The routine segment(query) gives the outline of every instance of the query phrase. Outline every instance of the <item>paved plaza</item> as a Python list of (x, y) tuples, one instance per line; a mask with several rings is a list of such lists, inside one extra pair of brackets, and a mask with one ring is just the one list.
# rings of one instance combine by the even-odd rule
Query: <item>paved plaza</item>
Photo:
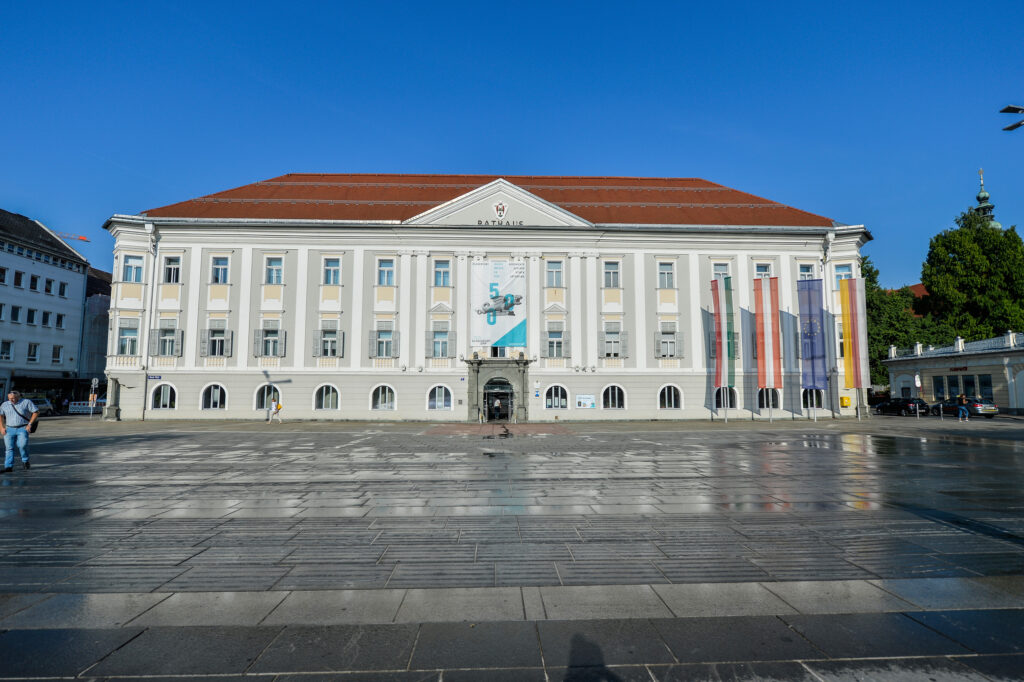
[(125, 678), (144, 676), (308, 680), (413, 680), (952, 679), (1020, 679), (1024, 671), (1024, 420), (1011, 418), (976, 423), (877, 417), (867, 420), (760, 423), (606, 423), (496, 426), (417, 424), (108, 423), (82, 418), (47, 419), (32, 442), (33, 467), (0, 478), (0, 678), (38, 677)]

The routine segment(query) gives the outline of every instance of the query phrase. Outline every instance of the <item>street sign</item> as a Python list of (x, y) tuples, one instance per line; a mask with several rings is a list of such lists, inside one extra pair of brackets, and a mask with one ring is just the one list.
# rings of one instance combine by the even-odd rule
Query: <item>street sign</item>
[(161, 380), (163, 376), (159, 375), (148, 375), (147, 378), (149, 380)]
[(94, 377), (91, 381), (91, 387), (95, 389), (99, 384), (99, 379)]

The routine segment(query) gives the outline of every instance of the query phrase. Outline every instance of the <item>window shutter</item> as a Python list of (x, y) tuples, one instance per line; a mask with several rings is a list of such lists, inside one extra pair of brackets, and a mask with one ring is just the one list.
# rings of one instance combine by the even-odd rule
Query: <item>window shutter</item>
[(208, 355), (209, 341), (210, 333), (208, 329), (200, 330), (199, 343), (199, 357), (207, 357)]
[(795, 359), (802, 359), (802, 341), (799, 328), (794, 331), (794, 337)]
[(562, 338), (562, 357), (567, 358), (571, 357), (571, 352), (570, 333), (568, 330), (564, 330)]
[(751, 356), (753, 359), (757, 359), (758, 355), (756, 339), (756, 332), (753, 332), (751, 336)]
[(456, 357), (456, 340), (457, 336), (455, 331), (448, 331), (448, 342), (447, 346), (448, 350), (447, 358), (452, 358)]
[(434, 355), (433, 342), (433, 333), (434, 332), (430, 331), (425, 332), (426, 342), (426, 357), (431, 358), (435, 357)]
[(345, 351), (345, 331), (338, 331), (338, 347), (337, 351), (338, 353), (338, 357), (344, 357)]
[(280, 333), (280, 338), (279, 351), (277, 357), (285, 357), (286, 355), (287, 332), (283, 330)]
[(368, 332), (368, 358), (377, 358), (377, 342), (378, 336), (376, 330), (372, 330)]
[(607, 354), (605, 335), (603, 331), (598, 333), (598, 351), (597, 355), (600, 357), (607, 357), (606, 352)]
[(176, 356), (181, 357), (183, 356), (184, 336), (184, 330), (178, 329), (175, 333), (175, 346)]
[(656, 358), (661, 357), (661, 343), (664, 335), (658, 332), (654, 333), (654, 357)]
[(253, 353), (254, 357), (262, 357), (262, 329), (254, 330), (254, 338)]
[(159, 330), (154, 329), (150, 330), (150, 334), (148, 343), (149, 347), (149, 356), (157, 356), (159, 353)]
[(233, 352), (233, 331), (226, 331), (225, 334), (224, 349), (224, 353), (225, 357), (231, 357)]
[(680, 358), (685, 357), (685, 354), (683, 344), (683, 335), (679, 332), (674, 333), (675, 341), (675, 357)]
[(541, 342), (540, 357), (546, 358), (549, 357), (548, 352), (548, 347), (549, 337), (546, 331), (541, 338)]
[(620, 331), (620, 357), (624, 358), (629, 357), (629, 346), (628, 342), (629, 338), (629, 335), (627, 331)]
[(313, 330), (313, 335), (314, 339), (312, 343), (312, 357), (320, 357), (321, 353), (322, 335), (322, 330)]
[(715, 333), (711, 331), (708, 335), (707, 350), (708, 348), (708, 357), (712, 359), (716, 359), (717, 350), (715, 342)]
[(400, 353), (400, 334), (397, 330), (392, 333), (393, 337), (392, 350), (390, 357), (395, 358), (399, 357)]

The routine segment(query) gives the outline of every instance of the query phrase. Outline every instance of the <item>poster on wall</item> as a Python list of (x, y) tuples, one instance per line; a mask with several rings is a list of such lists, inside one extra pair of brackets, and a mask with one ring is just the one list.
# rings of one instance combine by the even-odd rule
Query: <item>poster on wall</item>
[(525, 306), (526, 282), (526, 263), (521, 261), (495, 260), (484, 259), (472, 262), (471, 313), (471, 346), (526, 346), (526, 310)]
[(595, 396), (591, 394), (576, 394), (576, 407), (583, 409), (596, 409), (596, 403)]

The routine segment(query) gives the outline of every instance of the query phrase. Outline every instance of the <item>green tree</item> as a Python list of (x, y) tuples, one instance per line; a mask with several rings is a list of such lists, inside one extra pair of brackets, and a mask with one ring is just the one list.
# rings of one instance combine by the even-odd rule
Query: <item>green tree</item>
[(1024, 245), (1014, 226), (1006, 230), (989, 225), (989, 218), (967, 210), (956, 219), (957, 227), (948, 229), (932, 238), (928, 254), (922, 269), (922, 283), (930, 294), (917, 305), (918, 311), (948, 327), (953, 333), (969, 341), (993, 337), (1011, 330), (1024, 330)]
[(895, 291), (884, 290), (879, 283), (879, 272), (867, 256), (861, 258), (861, 273), (865, 280), (865, 302), (867, 321), (868, 352), (871, 383), (884, 385), (888, 383), (888, 370), (881, 362), (888, 357), (890, 345), (905, 348), (917, 343), (943, 343), (952, 338), (949, 329), (927, 317), (915, 317), (914, 311), (915, 296), (907, 286)]

